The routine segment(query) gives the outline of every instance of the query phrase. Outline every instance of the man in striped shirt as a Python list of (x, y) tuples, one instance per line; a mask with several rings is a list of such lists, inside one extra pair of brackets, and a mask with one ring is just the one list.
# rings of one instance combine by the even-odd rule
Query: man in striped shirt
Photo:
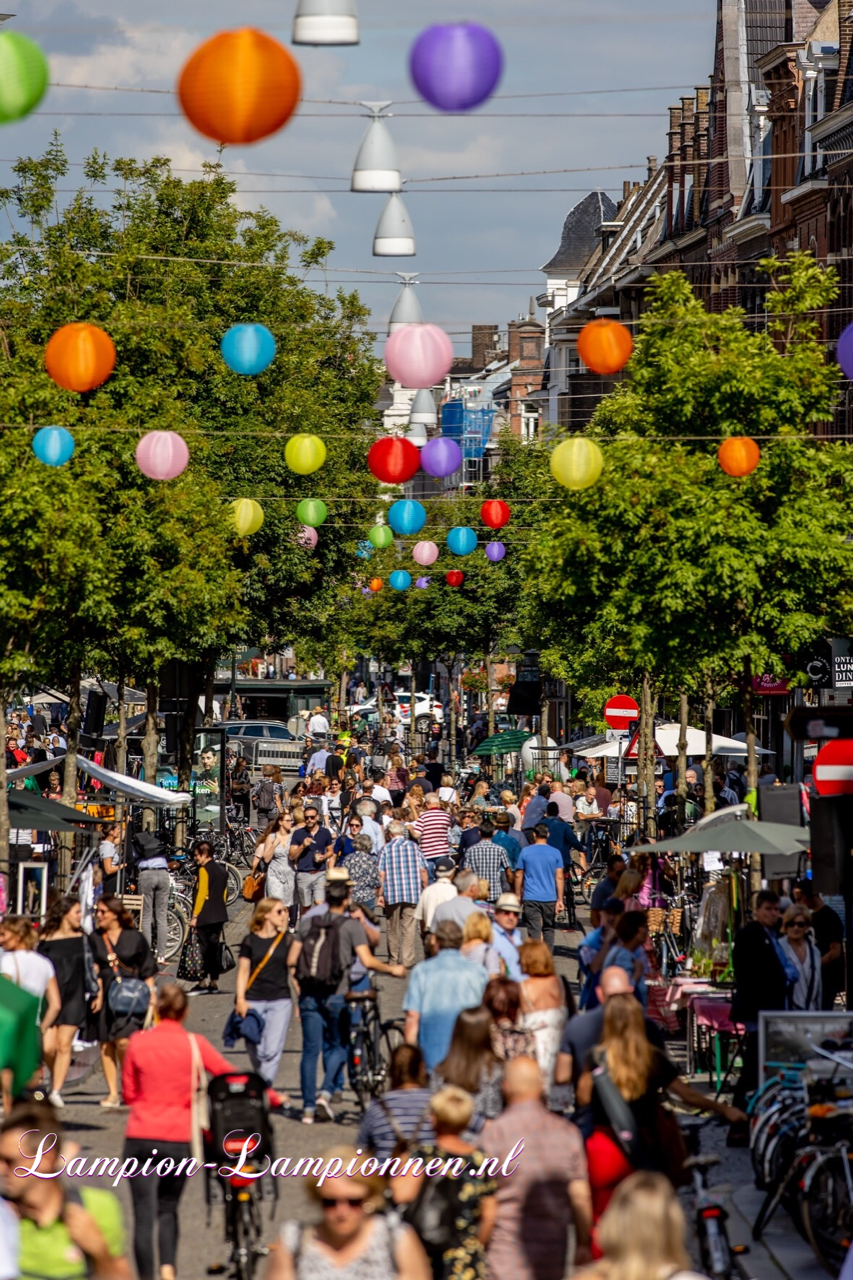
[(387, 829), (388, 840), (378, 859), (378, 868), (385, 908), (389, 954), (391, 964), (401, 963), (410, 969), (415, 963), (415, 941), (416, 923), (414, 913), (421, 891), (429, 883), (429, 875), (423, 854), (415, 842), (407, 838), (406, 825), (401, 822), (392, 820)]
[(437, 794), (431, 792), (425, 796), (425, 809), (414, 823), (409, 825), (409, 831), (418, 840), (421, 852), (428, 866), (430, 882), (435, 880), (435, 860), (448, 855), (450, 849), (449, 836), (452, 821), (449, 813), (442, 808)]

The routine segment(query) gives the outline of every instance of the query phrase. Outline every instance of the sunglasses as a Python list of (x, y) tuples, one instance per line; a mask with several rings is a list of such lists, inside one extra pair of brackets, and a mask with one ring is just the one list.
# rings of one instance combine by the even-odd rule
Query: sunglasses
[(348, 1198), (342, 1197), (340, 1198), (322, 1198), (320, 1203), (324, 1209), (331, 1209), (343, 1204), (347, 1205), (351, 1208), (363, 1208), (366, 1200), (362, 1197)]
[(788, 928), (802, 928), (804, 929), (808, 927), (807, 923), (803, 920), (794, 920), (789, 923)]

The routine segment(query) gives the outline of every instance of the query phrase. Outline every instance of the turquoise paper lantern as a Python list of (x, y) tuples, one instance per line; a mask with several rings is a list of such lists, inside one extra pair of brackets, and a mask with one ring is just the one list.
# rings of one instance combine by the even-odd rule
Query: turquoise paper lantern
[(70, 460), (75, 450), (75, 440), (67, 428), (51, 426), (42, 428), (35, 434), (32, 443), (33, 452), (39, 461), (48, 466), (57, 467), (64, 465)]
[(401, 570), (396, 570), (390, 574), (388, 581), (390, 586), (397, 591), (403, 591), (409, 588), (412, 581), (411, 576), (408, 572)]
[(272, 333), (262, 324), (238, 324), (228, 330), (221, 341), (221, 353), (225, 362), (232, 371), (245, 376), (256, 376), (270, 366), (276, 354), (276, 343)]
[(453, 554), (460, 556), (470, 555), (477, 547), (477, 535), (475, 530), (469, 527), (454, 527), (448, 533), (446, 541), (449, 549)]
[(359, 542), (356, 549), (356, 556), (364, 560), (368, 560), (372, 556), (374, 548), (370, 541), (365, 539)]
[(421, 503), (407, 499), (401, 499), (392, 504), (388, 512), (388, 523), (399, 536), (407, 536), (419, 533), (426, 523), (426, 511)]

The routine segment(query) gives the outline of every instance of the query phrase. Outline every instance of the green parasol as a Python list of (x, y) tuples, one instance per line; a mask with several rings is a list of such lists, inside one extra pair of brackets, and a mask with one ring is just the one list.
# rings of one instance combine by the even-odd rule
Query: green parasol
[(16, 985), (6, 977), (0, 977), (0, 1069), (11, 1068), (13, 1072), (12, 1094), (18, 1096), (41, 1064), (41, 1041), (37, 1020), (41, 1004), (39, 999)]
[(533, 735), (527, 730), (507, 730), (495, 734), (483, 741), (472, 753), (476, 756), (496, 756), (520, 751), (523, 746)]

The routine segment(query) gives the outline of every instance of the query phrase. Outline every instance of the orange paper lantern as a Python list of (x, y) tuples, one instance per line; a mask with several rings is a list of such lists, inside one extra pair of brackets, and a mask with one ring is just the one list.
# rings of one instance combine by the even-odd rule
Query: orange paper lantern
[(111, 338), (105, 331), (92, 324), (79, 322), (62, 326), (50, 338), (45, 351), (45, 366), (51, 378), (62, 388), (79, 393), (89, 391), (101, 385), (110, 377), (116, 363), (116, 350)]
[(584, 363), (591, 371), (603, 375), (611, 375), (622, 369), (629, 359), (633, 350), (633, 341), (630, 331), (623, 325), (615, 321), (604, 318), (599, 318), (585, 325), (578, 336), (577, 346), (578, 354)]
[(220, 143), (235, 144), (251, 143), (273, 134), (285, 124), (293, 113), (301, 97), (301, 77), (299, 66), (285, 47), (273, 38), (253, 28), (243, 28), (235, 31), (220, 32), (197, 48), (183, 68), (178, 84), (178, 95), (182, 109), (192, 125), (202, 134)]
[(374, 578), (369, 581), (369, 589), (375, 593), (379, 592), (383, 586), (383, 580), (380, 578)]
[(730, 437), (723, 441), (718, 450), (718, 460), (725, 473), (733, 477), (744, 477), (756, 469), (760, 460), (760, 449), (754, 440), (748, 437)]

